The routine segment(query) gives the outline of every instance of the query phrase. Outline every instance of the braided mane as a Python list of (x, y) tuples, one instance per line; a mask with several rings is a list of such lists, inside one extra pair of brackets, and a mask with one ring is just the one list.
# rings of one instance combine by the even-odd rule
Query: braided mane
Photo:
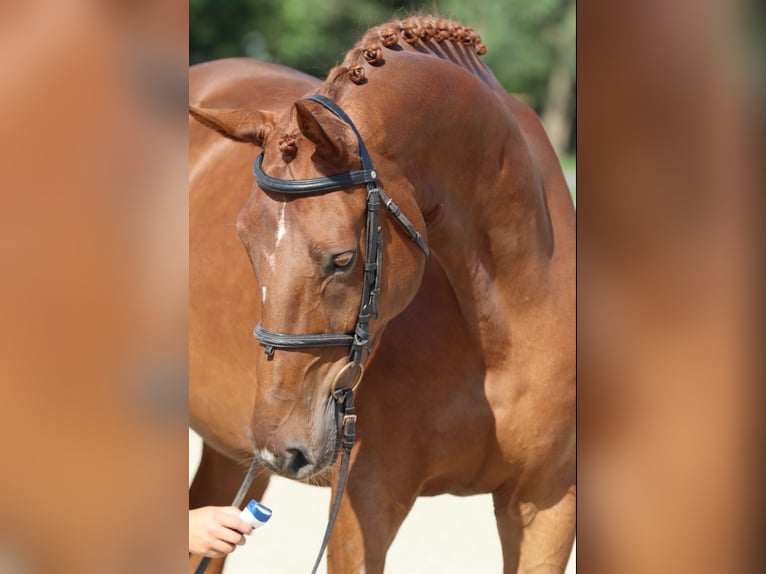
[(487, 83), (496, 82), (491, 73), (477, 57), (486, 53), (487, 48), (477, 33), (471, 28), (445, 18), (429, 16), (415, 16), (399, 21), (394, 21), (371, 28), (354, 47), (346, 55), (342, 64), (332, 69), (328, 75), (325, 85), (333, 91), (345, 83), (346, 79), (355, 84), (365, 84), (368, 66), (378, 67), (385, 64), (384, 49), (395, 50), (408, 49), (430, 54), (455, 63)]

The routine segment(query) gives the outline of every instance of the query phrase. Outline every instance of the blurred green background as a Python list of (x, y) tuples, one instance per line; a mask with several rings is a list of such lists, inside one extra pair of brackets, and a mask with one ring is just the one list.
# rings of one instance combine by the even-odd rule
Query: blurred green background
[(324, 78), (331, 67), (337, 64), (366, 30), (375, 25), (417, 13), (427, 13), (451, 18), (475, 29), (489, 48), (484, 60), (507, 90), (533, 107), (542, 118), (551, 139), (566, 169), (570, 187), (574, 190), (573, 172), (576, 136), (575, 95), (576, 76), (575, 59), (575, 0), (411, 0), (407, 2), (386, 0), (190, 0), (190, 64), (224, 57), (245, 56), (279, 63)]

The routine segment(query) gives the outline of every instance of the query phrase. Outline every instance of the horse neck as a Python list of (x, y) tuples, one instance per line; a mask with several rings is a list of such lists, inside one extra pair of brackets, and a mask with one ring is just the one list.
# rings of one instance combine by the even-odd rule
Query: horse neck
[[(402, 170), (426, 222), (429, 242), (434, 256), (443, 268), (457, 296), (464, 318), (476, 345), (481, 348), (488, 367), (505, 361), (514, 324), (509, 320), (543, 301), (553, 240), (542, 184), (525, 136), (501, 97), (483, 84), (477, 83), (461, 95), (454, 90), (444, 98), (452, 103), (452, 110), (436, 105), (420, 105), (408, 112), (401, 106), (398, 119), (388, 112), (375, 132), (390, 163)], [(429, 134), (429, 138), (399, 137), (400, 146), (392, 145), (390, 135), (404, 131), (410, 134)]]

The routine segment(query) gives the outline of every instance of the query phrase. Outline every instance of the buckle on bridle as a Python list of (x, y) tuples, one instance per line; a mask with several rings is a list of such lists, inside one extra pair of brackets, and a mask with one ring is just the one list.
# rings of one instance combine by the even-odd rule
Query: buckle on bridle
[(356, 439), (356, 428), (357, 414), (347, 414), (343, 416), (342, 423), (342, 444), (343, 448), (349, 451), (352, 449)]
[(337, 408), (341, 411), (342, 417), (340, 421), (339, 430), (342, 440), (342, 444), (343, 448), (346, 452), (350, 452), (356, 440), (356, 429), (357, 415), (355, 414), (354, 393), (353, 389), (347, 388), (340, 389), (334, 397), (338, 404)]

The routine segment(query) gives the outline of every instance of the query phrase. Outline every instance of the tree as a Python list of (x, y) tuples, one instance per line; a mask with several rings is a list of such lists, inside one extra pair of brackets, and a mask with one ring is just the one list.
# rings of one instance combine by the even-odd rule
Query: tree
[(555, 148), (560, 154), (569, 148), (570, 134), (574, 121), (574, 82), (576, 70), (575, 47), (575, 0), (495, 0), (484, 2), (467, 3), (460, 0), (441, 0), (440, 7), (444, 13), (473, 27), (479, 32), (488, 48), (484, 60), (507, 90), (524, 100), (540, 114)]

